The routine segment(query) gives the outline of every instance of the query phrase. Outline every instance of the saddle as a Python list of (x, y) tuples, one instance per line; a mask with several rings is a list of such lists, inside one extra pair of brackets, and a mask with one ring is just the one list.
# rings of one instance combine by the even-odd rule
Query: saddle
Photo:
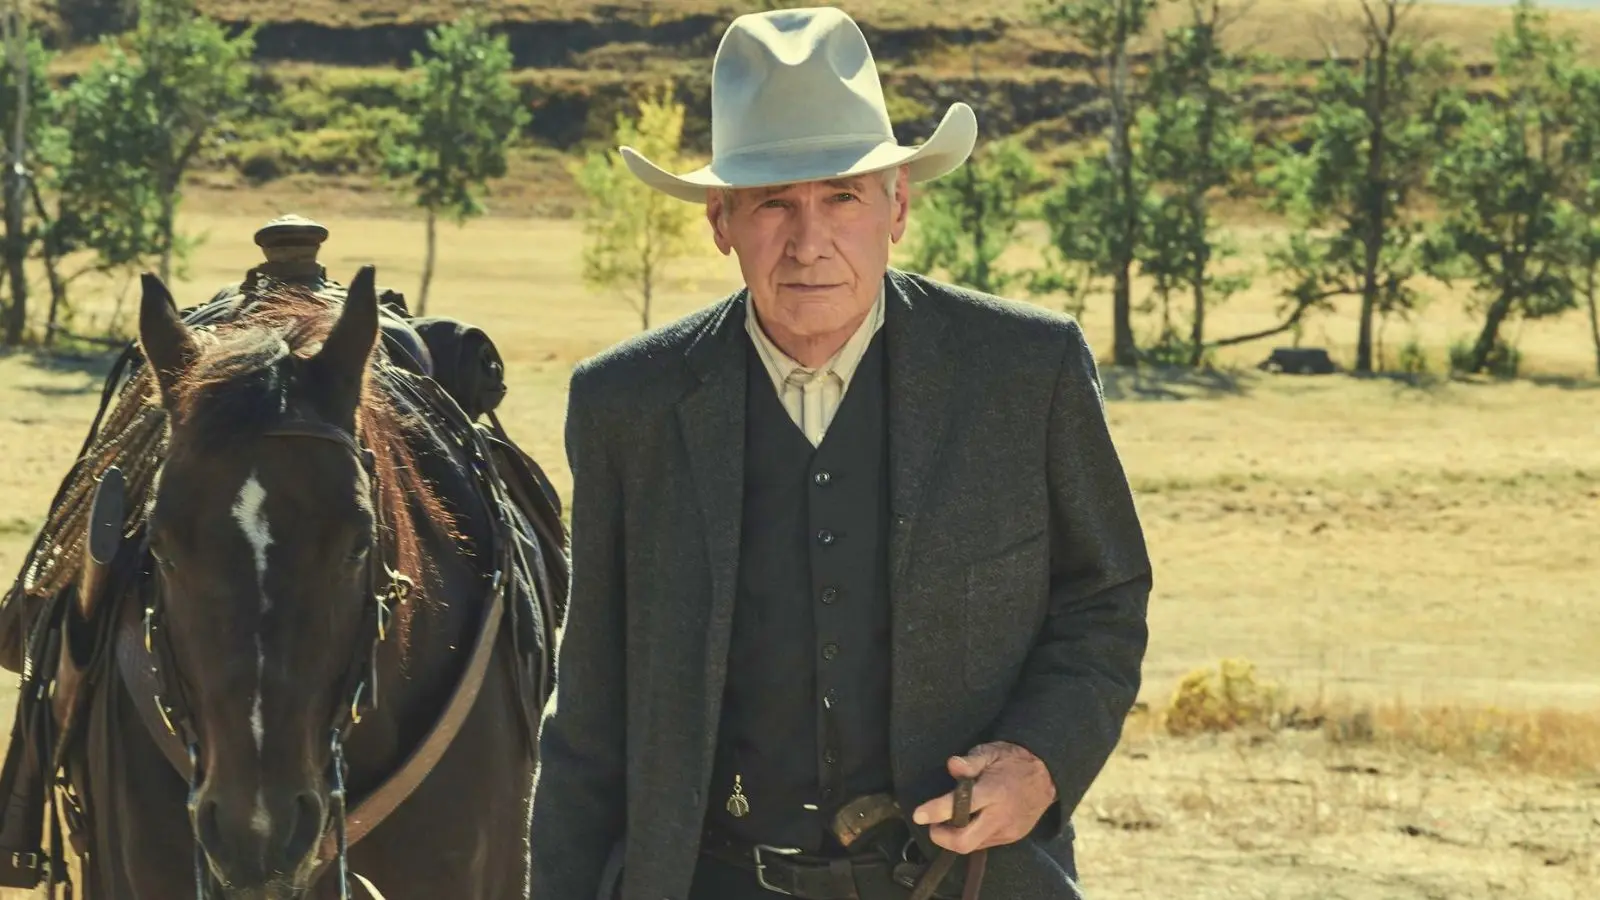
[[(137, 592), (141, 567), (135, 542), (124, 540), (124, 509), (143, 509), (142, 485), (124, 484), (117, 462), (137, 461), (164, 449), (130, 403), (122, 403), (106, 418), (114, 400), (124, 400), (143, 358), (136, 342), (130, 342), (117, 358), (103, 386), (100, 407), (75, 461), (59, 487), (48, 518), (0, 608), (0, 665), (23, 676), (9, 746), (0, 773), (0, 887), (27, 889), (67, 883), (60, 821), (66, 818), (71, 843), (80, 857), (89, 850), (86, 813), (66, 774), (83, 763), (69, 758), (81, 745), (80, 712), (92, 690), (117, 666), (114, 635), (123, 607)], [(530, 754), (535, 752), (539, 712), (554, 686), (553, 643), (564, 616), (570, 576), (566, 533), (558, 497), (545, 473), (509, 436), (493, 413), (505, 395), (504, 368), (494, 344), (481, 329), (445, 317), (410, 321), (402, 297), (391, 290), (380, 297), (382, 340), (389, 362), (438, 387), (424, 393), (432, 422), (452, 443), (482, 448), (492, 477), (483, 499), (507, 524), (512, 545), (504, 616), (517, 662), (516, 688), (523, 736)], [(190, 327), (227, 322), (259, 299), (246, 292), (226, 291), (181, 314)], [(31, 589), (30, 576), (65, 556), (76, 578), (47, 594)], [(81, 473), (99, 471), (111, 459), (87, 513), (63, 509), (68, 502), (83, 506), (82, 497), (66, 495)], [(116, 599), (96, 605), (96, 622), (84, 622), (77, 616), (79, 591)], [(342, 285), (331, 284), (317, 294), (342, 303)], [(80, 532), (60, 534), (60, 523), (77, 521), (82, 516)]]

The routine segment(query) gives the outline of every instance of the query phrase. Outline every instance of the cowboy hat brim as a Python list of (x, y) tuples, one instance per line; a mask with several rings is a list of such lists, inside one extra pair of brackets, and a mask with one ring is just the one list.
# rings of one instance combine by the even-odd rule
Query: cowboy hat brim
[(961, 166), (970, 155), (976, 143), (977, 127), (974, 111), (966, 103), (953, 103), (929, 139), (919, 146), (904, 146), (892, 141), (872, 140), (821, 144), (797, 142), (760, 148), (723, 159), (683, 175), (670, 174), (628, 145), (619, 149), (630, 171), (648, 186), (685, 201), (704, 202), (708, 189), (766, 187), (775, 185), (853, 177), (906, 165), (912, 183), (935, 179)]

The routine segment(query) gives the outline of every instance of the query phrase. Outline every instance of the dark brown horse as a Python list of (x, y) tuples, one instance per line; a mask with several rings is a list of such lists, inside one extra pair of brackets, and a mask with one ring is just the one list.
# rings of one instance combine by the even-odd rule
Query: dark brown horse
[[(83, 712), (87, 752), (74, 772), (91, 824), (87, 878), (90, 897), (138, 900), (202, 896), (258, 900), (339, 896), (348, 860), (350, 896), (362, 896), (361, 875), (388, 898), (527, 898), (527, 816), (534, 763), (511, 628), (499, 629), (513, 559), (505, 521), (483, 480), (484, 447), (442, 418), (421, 379), (382, 363), (379, 310), (371, 266), (356, 276), (342, 305), (285, 294), (237, 321), (203, 329), (184, 325), (164, 284), (146, 275), (138, 336), (171, 430), (153, 486), (139, 559), (150, 560), (141, 603), (121, 603), (110, 646), (116, 659)], [(78, 613), (94, 619), (92, 595)]]

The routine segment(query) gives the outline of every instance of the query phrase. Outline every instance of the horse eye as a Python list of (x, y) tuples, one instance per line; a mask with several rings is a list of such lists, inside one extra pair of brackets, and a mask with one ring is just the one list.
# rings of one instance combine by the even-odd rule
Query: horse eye
[(348, 554), (347, 560), (352, 563), (356, 563), (365, 559), (368, 554), (370, 547), (370, 539), (364, 536), (357, 541)]

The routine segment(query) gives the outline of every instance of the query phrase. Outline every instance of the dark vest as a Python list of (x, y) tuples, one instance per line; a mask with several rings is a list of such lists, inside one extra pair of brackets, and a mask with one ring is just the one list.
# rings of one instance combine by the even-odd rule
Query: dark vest
[[(739, 575), (726, 688), (707, 823), (745, 841), (798, 847), (811, 852), (837, 852), (837, 843), (826, 837), (833, 812), (852, 797), (892, 789), (889, 752), (890, 626), (887, 574), (888, 480), (885, 336), (881, 330), (871, 342), (819, 447), (814, 449), (784, 409), (753, 345), (748, 351), (744, 505)], [(725, 809), (737, 775), (749, 814), (736, 818)]]

